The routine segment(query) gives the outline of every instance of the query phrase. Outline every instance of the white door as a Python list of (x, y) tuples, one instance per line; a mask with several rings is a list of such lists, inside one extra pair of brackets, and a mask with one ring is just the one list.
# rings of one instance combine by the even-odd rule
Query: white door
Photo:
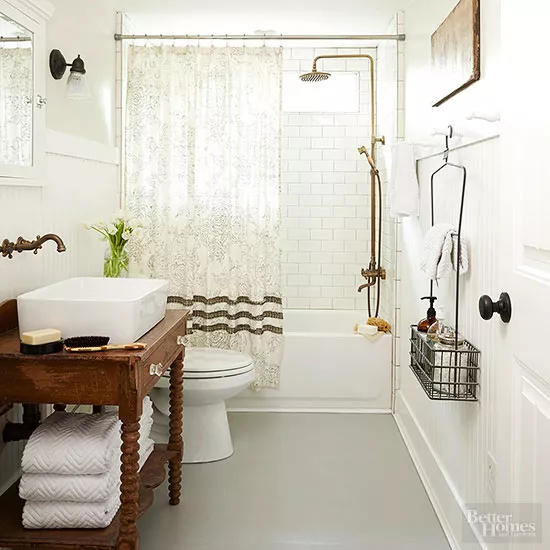
[(502, 0), (502, 200), (500, 210), (501, 291), (510, 292), (513, 309), (511, 322), (506, 326), (497, 318), (490, 321), (499, 324), (501, 350), (496, 350), (499, 358), (498, 390), (497, 497), (498, 502), (525, 503), (540, 503), (542, 507), (542, 527), (543, 541), (542, 545), (511, 543), (512, 548), (531, 549), (550, 549), (550, 352), (550, 180), (550, 65), (548, 61), (548, 22), (550, 18), (550, 2), (538, 0)]

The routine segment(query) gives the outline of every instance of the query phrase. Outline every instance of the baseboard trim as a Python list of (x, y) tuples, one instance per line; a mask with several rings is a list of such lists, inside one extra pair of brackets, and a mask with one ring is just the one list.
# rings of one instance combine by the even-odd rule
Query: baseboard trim
[[(396, 409), (394, 417), (399, 430), (413, 462), (451, 547), (454, 550), (487, 550), (486, 545), (480, 541), (476, 532), (478, 543), (477, 547), (470, 543), (461, 543), (462, 537), (462, 521), (465, 516), (465, 506), (449, 476), (419, 424), (407, 401), (399, 390), (396, 397)], [(454, 521), (450, 519), (454, 516)]]
[(358, 408), (334, 408), (312, 407), (231, 407), (227, 407), (228, 412), (243, 412), (280, 413), (299, 413), (338, 414), (390, 414), (392, 413), (391, 409), (380, 409)]

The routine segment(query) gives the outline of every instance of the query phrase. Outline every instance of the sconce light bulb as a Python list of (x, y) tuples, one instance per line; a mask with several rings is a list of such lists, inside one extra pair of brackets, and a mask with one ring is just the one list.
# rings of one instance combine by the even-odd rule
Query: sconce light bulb
[(85, 99), (91, 99), (91, 93), (89, 87), (88, 80), (86, 74), (75, 72), (70, 72), (67, 82), (67, 90), (66, 94), (67, 98), (80, 100)]

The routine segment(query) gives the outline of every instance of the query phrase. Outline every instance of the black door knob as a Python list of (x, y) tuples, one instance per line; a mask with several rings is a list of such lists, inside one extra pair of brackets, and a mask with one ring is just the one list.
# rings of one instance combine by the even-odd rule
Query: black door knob
[(493, 302), (491, 298), (487, 295), (481, 296), (479, 302), (479, 310), (481, 317), (485, 320), (490, 320), (495, 312), (500, 315), (501, 319), (504, 323), (509, 323), (511, 318), (512, 310), (512, 306), (509, 294), (505, 292), (502, 292), (497, 302)]

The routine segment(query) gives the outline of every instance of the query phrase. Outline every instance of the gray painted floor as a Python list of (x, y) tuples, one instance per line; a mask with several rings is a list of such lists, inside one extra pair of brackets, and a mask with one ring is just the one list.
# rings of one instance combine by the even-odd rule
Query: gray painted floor
[(140, 520), (141, 550), (413, 550), (448, 550), (449, 546), (392, 417), (386, 415), (232, 413), (230, 417), (235, 453), (231, 458), (217, 463), (184, 466), (184, 496), (179, 507), (168, 506), (165, 486), (157, 488), (155, 506)]

